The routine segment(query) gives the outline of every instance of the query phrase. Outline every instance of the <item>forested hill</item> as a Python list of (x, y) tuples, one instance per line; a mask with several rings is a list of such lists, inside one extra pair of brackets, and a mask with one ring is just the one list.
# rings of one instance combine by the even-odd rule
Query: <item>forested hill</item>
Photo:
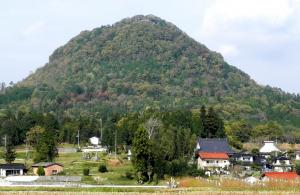
[(194, 40), (174, 25), (159, 18), (151, 15), (145, 16), (140, 15), (122, 20), (112, 25), (103, 26), (90, 31), (84, 31), (72, 39), (65, 45), (54, 51), (46, 65), (15, 86), (6, 90), (6, 95), (0, 95), (0, 106), (3, 108), (8, 106), (26, 110), (34, 109), (44, 112), (68, 113), (68, 115), (77, 115), (81, 113), (105, 115), (112, 113), (122, 113), (134, 111), (142, 111), (149, 107), (164, 110), (192, 109), (197, 111), (203, 104), (214, 106), (215, 110), (220, 110), (223, 118), (227, 120), (245, 119), (255, 124), (272, 120), (287, 126), (300, 127), (300, 97), (286, 93), (277, 88), (265, 87), (259, 85), (244, 72), (225, 62), (221, 54), (211, 51), (204, 45)]

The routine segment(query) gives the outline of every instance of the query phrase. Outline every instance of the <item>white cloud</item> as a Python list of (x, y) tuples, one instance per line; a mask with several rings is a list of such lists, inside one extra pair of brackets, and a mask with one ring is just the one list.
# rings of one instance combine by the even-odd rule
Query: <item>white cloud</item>
[(215, 0), (212, 4), (206, 11), (203, 22), (202, 31), (206, 34), (210, 34), (218, 33), (221, 28), (230, 28), (230, 24), (231, 25), (235, 23), (240, 22), (254, 21), (263, 23), (267, 25), (274, 26), (282, 25), (286, 20), (290, 17), (294, 10), (291, 1), (283, 0), (253, 0), (249, 1), (239, 0)]
[(22, 34), (26, 36), (34, 35), (35, 34), (43, 30), (46, 25), (44, 21), (37, 21), (29, 25), (22, 30)]

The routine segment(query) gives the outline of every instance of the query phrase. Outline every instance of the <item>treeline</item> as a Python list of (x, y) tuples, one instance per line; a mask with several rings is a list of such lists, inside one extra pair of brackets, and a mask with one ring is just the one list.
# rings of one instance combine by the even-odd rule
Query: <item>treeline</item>
[(71, 115), (67, 112), (61, 113), (53, 113), (55, 112), (44, 113), (32, 111), (23, 111), (10, 109), (0, 110), (0, 132), (2, 136), (6, 136), (12, 138), (10, 142), (14, 145), (24, 144), (26, 141), (26, 133), (32, 128), (38, 126), (43, 127), (47, 127), (47, 117), (51, 116), (56, 125), (52, 128), (56, 135), (57, 142), (63, 142), (76, 144), (78, 131), (80, 132), (80, 140), (82, 144), (86, 143), (91, 136), (99, 136), (103, 133), (103, 138), (102, 143), (110, 148), (116, 141), (119, 146), (125, 146), (132, 145), (134, 133), (142, 125), (151, 130), (158, 128), (163, 128), (165, 132), (169, 131), (177, 135), (182, 131), (188, 131), (190, 135), (194, 135), (197, 137), (227, 137), (232, 145), (237, 148), (242, 148), (242, 143), (247, 142), (259, 142), (267, 139), (274, 140), (276, 139), (281, 142), (300, 143), (300, 134), (297, 130), (287, 127), (283, 127), (279, 124), (272, 121), (255, 125), (245, 120), (223, 121), (220, 115), (221, 111), (210, 108), (203, 107), (199, 111), (183, 110), (163, 111), (156, 109), (147, 109), (142, 112), (127, 113), (122, 115), (117, 113), (110, 113), (102, 117), (97, 113), (90, 115), (84, 112), (78, 114), (78, 116)]
[[(52, 119), (51, 123), (54, 124), (52, 129), (56, 134), (58, 142), (77, 143), (77, 138), (78, 130), (80, 133), (80, 139), (83, 143), (88, 141), (89, 138), (93, 136), (100, 136), (103, 132), (103, 144), (109, 146), (114, 144), (116, 137), (118, 145), (131, 145), (133, 140), (133, 136), (135, 132), (139, 127), (142, 124), (151, 129), (158, 127), (169, 131), (176, 132), (186, 129), (193, 135), (207, 137), (208, 133), (210, 137), (214, 136), (223, 137), (226, 135), (218, 132), (224, 132), (223, 122), (211, 107), (203, 116), (196, 112), (195, 113), (188, 110), (167, 111), (163, 112), (155, 109), (146, 109), (145, 111), (138, 113), (129, 113), (124, 115), (114, 114), (102, 118), (96, 115), (87, 115), (83, 113), (76, 117), (69, 117), (67, 112), (60, 115), (54, 112), (44, 113), (29, 111), (31, 112), (9, 110), (9, 109), (2, 111), (0, 115), (0, 131), (1, 135), (6, 135), (12, 138), (11, 141), (13, 145), (25, 144), (26, 140), (26, 133), (32, 128), (37, 126), (44, 127), (49, 126), (49, 117), (53, 118)], [(206, 126), (210, 124), (208, 129), (204, 131), (205, 124)], [(213, 126), (214, 123), (218, 125)]]

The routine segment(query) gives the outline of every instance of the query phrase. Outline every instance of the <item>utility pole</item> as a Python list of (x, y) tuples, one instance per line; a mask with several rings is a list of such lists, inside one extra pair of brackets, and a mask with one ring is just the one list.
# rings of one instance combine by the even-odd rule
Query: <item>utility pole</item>
[(25, 162), (27, 162), (28, 158), (28, 142), (29, 141), (25, 140), (26, 146), (26, 157)]
[(116, 129), (115, 136), (115, 159), (117, 156), (117, 131)]
[(78, 136), (77, 134), (78, 142), (78, 149), (80, 149), (80, 130), (78, 128)]
[(4, 141), (5, 150), (7, 150), (7, 135), (5, 135), (3, 139)]
[(102, 118), (100, 118), (100, 130), (101, 134), (100, 137), (101, 141), (101, 145), (102, 145), (103, 139), (103, 135), (102, 122)]

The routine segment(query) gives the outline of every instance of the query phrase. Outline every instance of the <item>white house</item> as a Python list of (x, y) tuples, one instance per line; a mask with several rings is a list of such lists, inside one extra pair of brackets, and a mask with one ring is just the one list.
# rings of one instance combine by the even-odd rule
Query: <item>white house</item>
[(279, 157), (274, 160), (272, 164), (273, 168), (273, 171), (278, 172), (287, 172), (292, 171), (292, 166), (293, 166), (289, 159), (285, 157), (281, 156), (283, 157)]
[(254, 160), (253, 155), (244, 153), (238, 153), (234, 155), (236, 161), (239, 162), (252, 164)]
[(198, 164), (198, 169), (202, 169), (219, 168), (225, 168), (229, 166), (230, 164), (229, 160), (229, 156), (225, 153), (221, 153), (203, 152), (199, 152), (198, 155), (197, 166)]
[(26, 170), (26, 166), (25, 168), (24, 164), (16, 163), (12, 163), (14, 164), (0, 164), (0, 173), (1, 177), (11, 176), (20, 175), (24, 175), (24, 171)]
[(300, 151), (295, 151), (295, 160), (300, 160)]
[(264, 141), (264, 145), (259, 149), (259, 152), (263, 155), (268, 156), (270, 153), (275, 152), (280, 152), (280, 150), (275, 146), (274, 141)]

